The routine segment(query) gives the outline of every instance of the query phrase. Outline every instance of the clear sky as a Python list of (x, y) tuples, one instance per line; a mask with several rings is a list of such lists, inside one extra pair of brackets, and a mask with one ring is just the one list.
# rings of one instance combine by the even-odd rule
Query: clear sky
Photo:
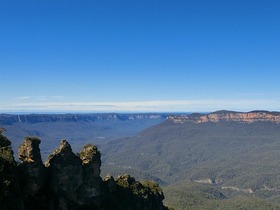
[(73, 112), (82, 111), (102, 112), (151, 111), (213, 111), (223, 109), (244, 111), (256, 109), (262, 109), (280, 111), (280, 0), (274, 0), (72, 0), (0, 0), (0, 71), (1, 75), (0, 112), (24, 111), (28, 112), (59, 111)]

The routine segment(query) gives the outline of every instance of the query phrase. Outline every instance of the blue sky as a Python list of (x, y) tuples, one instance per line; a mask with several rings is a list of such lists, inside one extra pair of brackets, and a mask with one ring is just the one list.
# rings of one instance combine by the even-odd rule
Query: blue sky
[(223, 109), (246, 111), (255, 109), (280, 110), (280, 1), (276, 0), (151, 0), (61, 0), (57, 1), (29, 0), (0, 0), (0, 69), (1, 75), (0, 112), (11, 112), (24, 111), (29, 112), (62, 111), (70, 112), (85, 111), (97, 112), (156, 111), (212, 111)]

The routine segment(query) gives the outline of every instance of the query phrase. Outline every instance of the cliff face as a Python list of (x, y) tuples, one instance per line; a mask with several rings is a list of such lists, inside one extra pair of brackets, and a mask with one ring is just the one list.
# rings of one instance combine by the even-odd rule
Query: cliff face
[(119, 177), (115, 180), (113, 177), (109, 176), (102, 180), (100, 176), (101, 158), (101, 154), (95, 146), (89, 144), (83, 147), (82, 151), (76, 155), (72, 151), (70, 144), (66, 140), (62, 140), (59, 147), (49, 156), (45, 164), (42, 163), (39, 146), (40, 140), (34, 137), (27, 137), (19, 147), (18, 154), (21, 161), (17, 166), (14, 160), (11, 142), (0, 133), (0, 210), (36, 210), (40, 209), (47, 210), (73, 210), (92, 209), (109, 210), (113, 209), (126, 210), (135, 209), (139, 210), (146, 209), (166, 209), (162, 202), (164, 198), (162, 191), (156, 183), (148, 182), (142, 183), (137, 181), (128, 175)]
[(82, 178), (83, 174), (81, 161), (72, 151), (70, 144), (66, 140), (62, 140), (58, 149), (57, 149), (51, 154), (46, 162), (47, 167), (49, 175), (49, 186), (51, 197), (51, 203), (52, 209), (62, 209), (60, 210), (69, 209), (74, 209), (74, 207), (78, 205), (78, 191), (81, 186), (83, 182)]
[(20, 115), (4, 114), (0, 114), (0, 124), (7, 125), (11, 125), (15, 123), (31, 123), (52, 122), (88, 122), (102, 120), (119, 120), (123, 121), (128, 120), (152, 119), (164, 119), (168, 116), (164, 114), (108, 114), (104, 113), (106, 114), (24, 114)]
[(102, 203), (102, 197), (104, 193), (102, 184), (103, 184), (102, 180), (100, 176), (101, 159), (101, 155), (96, 146), (95, 146), (88, 144), (84, 146), (82, 150), (78, 155), (82, 163), (83, 177), (83, 183), (79, 191), (79, 197), (80, 203), (82, 203), (88, 206), (94, 205), (99, 207)]
[(201, 114), (194, 114), (187, 116), (172, 116), (168, 117), (168, 120), (174, 123), (182, 123), (189, 122), (196, 123), (217, 122), (225, 121), (250, 123), (257, 122), (269, 122), (280, 123), (280, 113), (276, 112), (260, 111), (245, 112), (245, 113), (241, 112), (221, 111), (217, 111), (219, 112), (215, 112), (208, 114), (203, 115)]
[(27, 137), (19, 147), (18, 150), (18, 155), (21, 162), (18, 166), (20, 184), (21, 192), (24, 203), (26, 209), (46, 209), (47, 203), (47, 196), (44, 192), (46, 189), (47, 173), (44, 164), (42, 163), (40, 151), (39, 147), (40, 141), (38, 138), (33, 138)]
[(23, 200), (20, 191), (16, 163), (13, 156), (13, 152), (11, 148), (11, 143), (6, 137), (1, 134), (0, 135), (0, 209), (3, 210), (24, 210)]

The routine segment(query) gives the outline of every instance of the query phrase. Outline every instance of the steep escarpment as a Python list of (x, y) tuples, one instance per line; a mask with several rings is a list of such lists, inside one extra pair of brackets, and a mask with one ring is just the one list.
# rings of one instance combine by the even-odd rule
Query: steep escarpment
[(35, 137), (27, 137), (19, 147), (18, 154), (21, 162), (17, 165), (14, 159), (10, 141), (0, 133), (0, 210), (35, 210), (39, 209), (48, 210), (68, 210), (91, 209), (98, 209), (102, 210), (111, 209), (117, 209), (121, 210), (132, 209), (166, 209), (162, 202), (164, 198), (161, 188), (156, 183), (150, 182), (141, 183), (128, 175), (120, 176), (115, 180), (112, 176), (108, 176), (104, 180), (100, 177), (101, 155), (96, 146), (88, 144), (84, 146), (81, 152), (77, 154), (73, 153), (71, 146), (66, 140), (62, 140), (59, 146), (48, 158), (45, 164), (42, 163), (39, 145), (41, 141)]
[(193, 114), (186, 116), (180, 115), (174, 116), (170, 116), (169, 115), (168, 120), (175, 123), (183, 123), (187, 122), (196, 123), (219, 122), (223, 121), (232, 122), (242, 122), (246, 123), (261, 122), (269, 122), (280, 123), (280, 114), (279, 112), (259, 111), (243, 112), (223, 111), (218, 111), (208, 114)]
[(11, 114), (0, 114), (0, 124), (5, 125), (11, 125), (17, 123), (31, 123), (36, 124), (34, 123), (51, 122), (90, 122), (106, 120), (114, 120), (129, 121), (133, 120), (150, 119), (164, 119), (168, 116), (165, 114), (115, 114), (105, 113), (103, 114), (21, 114), (17, 115)]

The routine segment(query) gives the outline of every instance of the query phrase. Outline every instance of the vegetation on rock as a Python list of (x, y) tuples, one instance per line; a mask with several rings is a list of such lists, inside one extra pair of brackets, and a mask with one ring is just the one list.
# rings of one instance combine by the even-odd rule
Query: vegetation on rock
[(128, 175), (121, 176), (116, 180), (112, 177), (108, 177), (103, 181), (100, 176), (101, 154), (95, 145), (86, 144), (78, 155), (74, 154), (70, 145), (66, 140), (62, 140), (59, 147), (48, 157), (45, 165), (42, 163), (39, 145), (41, 141), (35, 137), (27, 137), (19, 147), (19, 158), (21, 161), (17, 167), (14, 159), (10, 141), (0, 133), (0, 210), (7, 210), (84, 210), (88, 209), (105, 210), (129, 210), (131, 209), (140, 210), (144, 209), (151, 210), (157, 209), (162, 210), (166, 209), (162, 203), (164, 197), (162, 192), (158, 185), (154, 183), (146, 186), (137, 181)]

